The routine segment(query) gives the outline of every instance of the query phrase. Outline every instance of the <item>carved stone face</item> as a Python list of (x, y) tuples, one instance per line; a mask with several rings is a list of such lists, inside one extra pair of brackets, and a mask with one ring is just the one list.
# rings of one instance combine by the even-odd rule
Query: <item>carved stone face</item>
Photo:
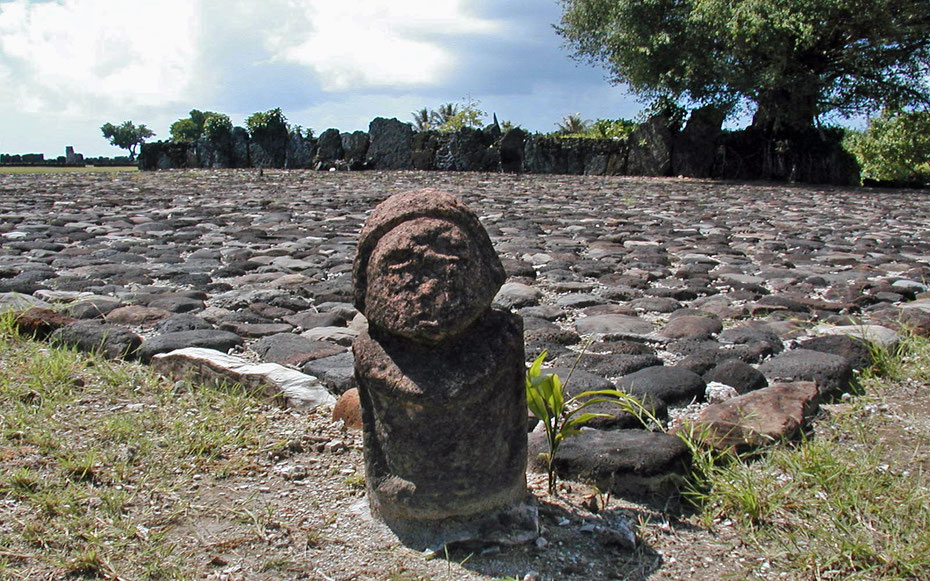
[(476, 241), (459, 226), (447, 220), (422, 217), (401, 223), (382, 237), (376, 245), (367, 268), (366, 313), (370, 323), (389, 332), (420, 342), (437, 343), (456, 335), (470, 325), (487, 309), (497, 290), (496, 286), (485, 272)]

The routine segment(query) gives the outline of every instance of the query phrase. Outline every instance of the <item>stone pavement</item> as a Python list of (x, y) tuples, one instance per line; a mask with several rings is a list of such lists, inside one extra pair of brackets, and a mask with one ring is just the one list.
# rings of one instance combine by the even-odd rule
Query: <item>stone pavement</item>
[[(868, 364), (869, 352), (855, 336), (892, 345), (902, 327), (930, 334), (930, 198), (927, 191), (892, 191), (649, 178), (400, 172), (335, 173), (227, 170), (105, 174), (0, 175), (0, 310), (51, 306), (61, 314), (39, 313), (23, 327), (62, 343), (155, 363), (179, 348), (213, 349), (263, 367), (272, 385), (283, 369), (302, 372), (310, 383), (287, 394), (293, 405), (325, 404), (354, 386), (351, 342), (367, 324), (351, 305), (351, 269), (359, 231), (372, 207), (392, 193), (431, 186), (456, 194), (479, 215), (503, 261), (509, 279), (495, 302), (524, 316), (527, 359), (546, 349), (552, 364), (566, 373), (586, 344), (578, 381), (597, 387), (616, 386), (642, 397), (661, 415), (709, 398), (716, 402), (777, 384), (777, 391), (743, 401), (762, 402), (767, 414), (779, 406), (786, 385), (802, 384), (786, 401), (794, 402), (816, 382), (816, 393), (791, 406), (791, 433), (798, 432), (796, 418), (812, 414), (818, 402), (846, 392), (854, 369)], [(582, 466), (572, 457), (577, 474), (604, 474), (605, 466)], [(633, 444), (591, 437), (616, 451)], [(613, 428), (635, 428), (618, 413)], [(703, 413), (700, 417), (734, 417), (733, 407), (728, 413)], [(178, 353), (163, 368), (178, 369)]]

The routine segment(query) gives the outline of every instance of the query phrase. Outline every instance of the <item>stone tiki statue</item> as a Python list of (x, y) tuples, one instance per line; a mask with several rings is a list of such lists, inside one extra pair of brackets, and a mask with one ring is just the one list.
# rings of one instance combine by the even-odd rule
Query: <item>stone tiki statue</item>
[(536, 524), (526, 519), (526, 416), (522, 320), (511, 313), (489, 307), (505, 278), (503, 267), (477, 217), (456, 197), (441, 191), (426, 189), (394, 195), (376, 208), (362, 229), (354, 266), (354, 301), (368, 319), (369, 329), (354, 341), (355, 369), (362, 409), (367, 491), (372, 514), (387, 524), (407, 545), (432, 548), (447, 542), (493, 536), (493, 529), (532, 529)]

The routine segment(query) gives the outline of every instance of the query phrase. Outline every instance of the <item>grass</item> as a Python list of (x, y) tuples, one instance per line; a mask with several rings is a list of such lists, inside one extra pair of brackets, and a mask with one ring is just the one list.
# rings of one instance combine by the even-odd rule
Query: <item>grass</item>
[(197, 579), (197, 563), (188, 562), (183, 550), (166, 536), (179, 516), (191, 510), (190, 500), (181, 495), (201, 475), (230, 475), (250, 465), (252, 455), (281, 444), (270, 440), (262, 401), (247, 392), (216, 388), (181, 389), (140, 365), (114, 362), (68, 350), (57, 349), (14, 335), (9, 314), (0, 315), (0, 478), (0, 578), (59, 578), (69, 576), (146, 579)]
[[(307, 552), (329, 544), (328, 524), (292, 523), (280, 507), (261, 495), (204, 507), (196, 492), (199, 482), (221, 482), (253, 471), (261, 456), (285, 455), (295, 434), (271, 431), (267, 403), (243, 390), (166, 382), (144, 367), (58, 349), (15, 335), (9, 315), (0, 315), (0, 536), (0, 579), (62, 578), (157, 579), (202, 579), (210, 559), (185, 523), (198, 514), (234, 525), (225, 541), (232, 548), (274, 543), (280, 531), (288, 531), (293, 545)], [(744, 577), (803, 579), (930, 579), (930, 362), (930, 340), (907, 334), (895, 350), (872, 349), (876, 365), (861, 377), (864, 395), (830, 406), (815, 423), (813, 436), (792, 445), (780, 444), (748, 459), (695, 450), (696, 469), (689, 494), (705, 527), (733, 532), (744, 546), (765, 557), (768, 569), (746, 569)], [(256, 570), (283, 575), (304, 566), (304, 555), (265, 553)], [(363, 475), (341, 477), (352, 497), (365, 486)], [(426, 578), (408, 569), (387, 567), (384, 575), (398, 579)]]
[(60, 173), (102, 173), (135, 172), (139, 170), (136, 166), (0, 166), (0, 175), (9, 174), (37, 174)]
[(772, 446), (766, 453), (750, 458), (696, 450), (696, 469), (689, 493), (707, 527), (734, 526), (743, 541), (766, 556), (771, 570), (746, 571), (750, 576), (782, 571), (790, 578), (815, 579), (914, 579), (930, 577), (930, 475), (925, 471), (930, 465), (930, 339), (907, 335), (898, 347), (891, 351), (874, 348), (875, 366), (862, 377), (865, 394), (842, 404), (825, 406), (828, 411), (816, 421), (814, 435), (797, 444)]

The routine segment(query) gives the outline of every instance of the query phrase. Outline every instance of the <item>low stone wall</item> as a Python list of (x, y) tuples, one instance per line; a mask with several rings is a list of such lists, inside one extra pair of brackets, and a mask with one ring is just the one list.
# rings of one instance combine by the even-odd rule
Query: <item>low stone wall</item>
[(750, 131), (722, 132), (723, 115), (711, 108), (695, 110), (682, 131), (673, 130), (665, 116), (656, 116), (643, 123), (626, 139), (562, 138), (529, 133), (519, 128), (503, 132), (496, 124), (482, 129), (465, 128), (453, 133), (414, 130), (412, 126), (396, 119), (374, 118), (367, 132), (341, 133), (336, 129), (328, 129), (313, 139), (297, 132), (260, 140), (252, 138), (240, 127), (221, 143), (204, 138), (190, 143), (157, 142), (144, 144), (138, 160), (141, 170), (185, 168), (275, 168), (329, 170), (427, 170), (582, 175), (677, 176), (704, 178), (755, 180), (761, 179), (844, 185), (859, 185), (859, 169), (854, 158), (843, 150), (836, 135), (813, 130), (794, 148), (766, 140)]

